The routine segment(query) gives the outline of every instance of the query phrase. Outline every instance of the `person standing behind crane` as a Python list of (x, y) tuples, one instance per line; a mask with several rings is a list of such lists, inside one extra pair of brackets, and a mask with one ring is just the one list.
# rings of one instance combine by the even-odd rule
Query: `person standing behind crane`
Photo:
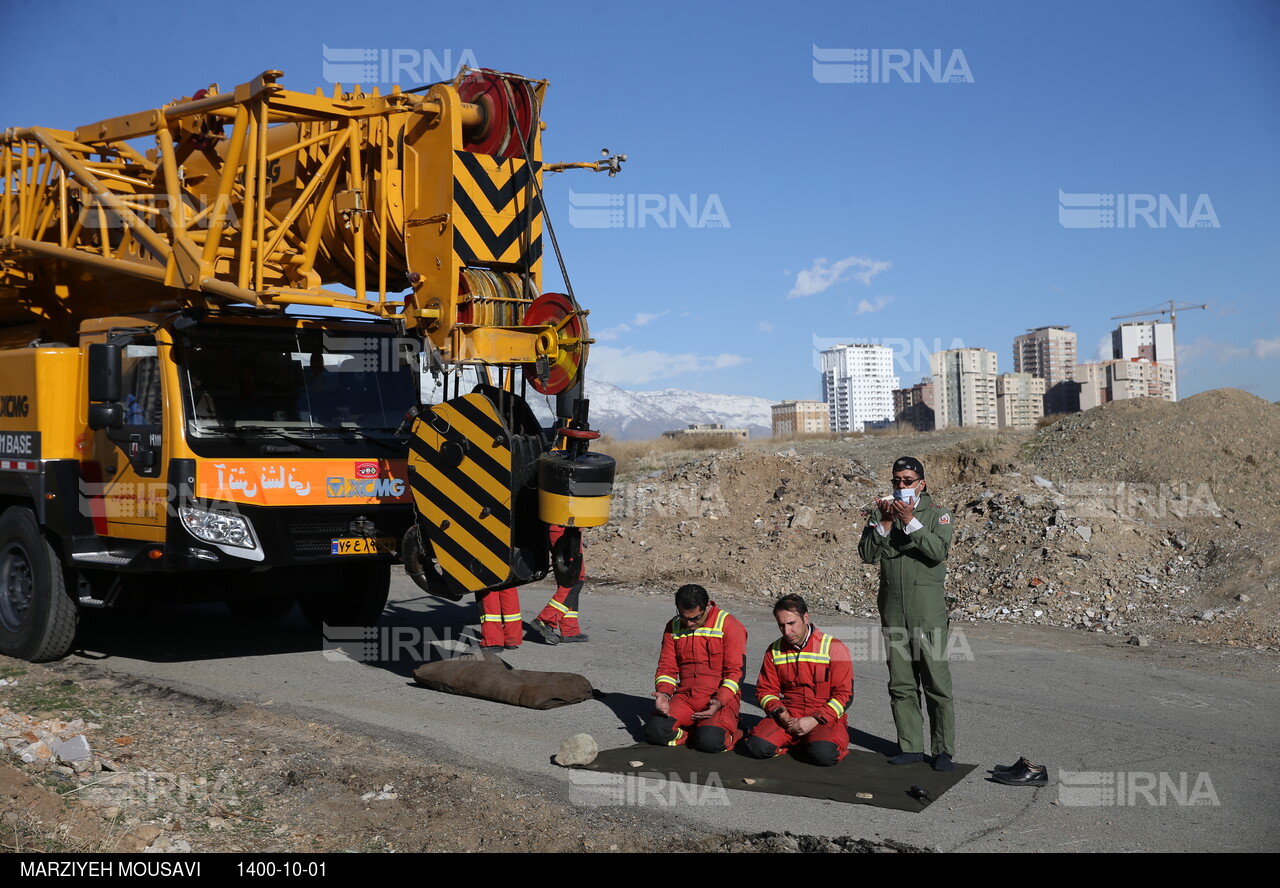
[[(587, 642), (588, 635), (580, 631), (578, 606), (580, 595), (586, 575), (584, 558), (580, 557), (578, 574), (572, 585), (559, 585), (556, 592), (533, 623), (533, 627), (548, 644)], [(553, 550), (565, 531), (564, 527), (552, 524), (549, 528), (549, 538)]]

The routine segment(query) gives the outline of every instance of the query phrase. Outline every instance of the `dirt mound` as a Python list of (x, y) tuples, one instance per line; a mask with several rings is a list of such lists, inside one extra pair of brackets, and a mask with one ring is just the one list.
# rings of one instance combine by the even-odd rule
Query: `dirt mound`
[(1040, 432), (1029, 456), (1047, 476), (1064, 480), (1090, 479), (1169, 486), (1206, 484), (1225, 506), (1247, 498), (1250, 509), (1261, 508), (1273, 513), (1280, 507), (1275, 495), (1280, 489), (1276, 471), (1280, 466), (1280, 407), (1255, 396), (1235, 389), (1220, 389), (1199, 394), (1176, 403), (1147, 398), (1118, 401), (1064, 419)]
[(1173, 403), (1143, 399), (1115, 403), (1064, 419), (1033, 434), (956, 429), (921, 435), (869, 436), (797, 444), (782, 451), (759, 443), (662, 469), (618, 485), (611, 525), (588, 534), (591, 577), (667, 592), (682, 582), (701, 582), (718, 593), (763, 599), (798, 591), (814, 604), (858, 616), (875, 617), (877, 571), (860, 563), (856, 547), (873, 497), (884, 492), (892, 459), (907, 452), (924, 460), (931, 493), (954, 513), (955, 529), (947, 588), (954, 619), (1035, 623), (1122, 634), (1280, 648), (1280, 600), (1274, 578), (1280, 571), (1280, 531), (1276, 528), (1273, 471), (1280, 460), (1280, 409), (1242, 391), (1220, 390)]

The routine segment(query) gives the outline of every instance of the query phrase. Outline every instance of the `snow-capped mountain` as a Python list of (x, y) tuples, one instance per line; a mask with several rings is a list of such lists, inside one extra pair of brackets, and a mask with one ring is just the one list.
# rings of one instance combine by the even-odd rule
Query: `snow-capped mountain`
[[(705, 393), (672, 389), (650, 392), (627, 391), (605, 381), (593, 379), (587, 383), (587, 396), (590, 400), (590, 423), (592, 428), (618, 440), (640, 440), (659, 437), (664, 431), (682, 429), (692, 424), (718, 423), (728, 428), (748, 428), (752, 440), (770, 436), (772, 428), (771, 401), (761, 397)], [(538, 419), (545, 425), (550, 425), (553, 412), (553, 398), (541, 396), (529, 388), (528, 401)], [(437, 380), (425, 376), (423, 392), (426, 404), (438, 403), (445, 395)], [(474, 380), (463, 383), (462, 390), (467, 391)]]
[(771, 435), (771, 401), (760, 397), (704, 393), (671, 389), (653, 392), (627, 391), (598, 379), (587, 383), (587, 394), (590, 399), (590, 419), (592, 427), (616, 439), (642, 439), (658, 437), (664, 431), (684, 428), (691, 424), (718, 423), (730, 428), (748, 428), (753, 439)]

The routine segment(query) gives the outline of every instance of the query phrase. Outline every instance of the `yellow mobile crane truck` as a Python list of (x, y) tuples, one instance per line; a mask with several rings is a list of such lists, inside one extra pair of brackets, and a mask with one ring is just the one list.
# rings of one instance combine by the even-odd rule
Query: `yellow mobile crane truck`
[[(614, 463), (592, 452), (583, 377), (590, 338), (573, 292), (541, 293), (544, 232), (555, 246), (541, 191), (543, 173), (573, 166), (616, 172), (622, 155), (591, 164), (542, 165), (540, 113), (546, 82), (488, 70), (463, 70), (455, 80), (414, 91), (303, 93), (284, 90), (274, 70), (224, 93), (215, 85), (164, 105), (64, 131), (39, 127), (7, 129), (0, 143), (0, 653), (31, 660), (56, 659), (71, 650), (80, 607), (109, 607), (134, 595), (222, 599), (238, 615), (279, 617), (297, 601), (312, 624), (370, 625), (386, 606), (391, 564), (400, 561), (421, 588), (456, 600), (465, 594), (577, 572), (578, 529), (607, 521)], [(543, 429), (528, 403), (529, 388), (555, 402), (552, 427)], [(551, 522), (570, 528), (552, 554), (546, 529)], [(424, 379), (444, 394), (423, 404)]]

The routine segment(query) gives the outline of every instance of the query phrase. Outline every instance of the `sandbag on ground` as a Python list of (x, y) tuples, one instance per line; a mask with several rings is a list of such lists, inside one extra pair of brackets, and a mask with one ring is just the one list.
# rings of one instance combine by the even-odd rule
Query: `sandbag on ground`
[(521, 707), (546, 710), (580, 702), (592, 698), (593, 688), (586, 678), (575, 673), (522, 670), (513, 669), (500, 658), (486, 655), (481, 657), (466, 656), (423, 664), (412, 674), (419, 684), (436, 691), (491, 700)]

